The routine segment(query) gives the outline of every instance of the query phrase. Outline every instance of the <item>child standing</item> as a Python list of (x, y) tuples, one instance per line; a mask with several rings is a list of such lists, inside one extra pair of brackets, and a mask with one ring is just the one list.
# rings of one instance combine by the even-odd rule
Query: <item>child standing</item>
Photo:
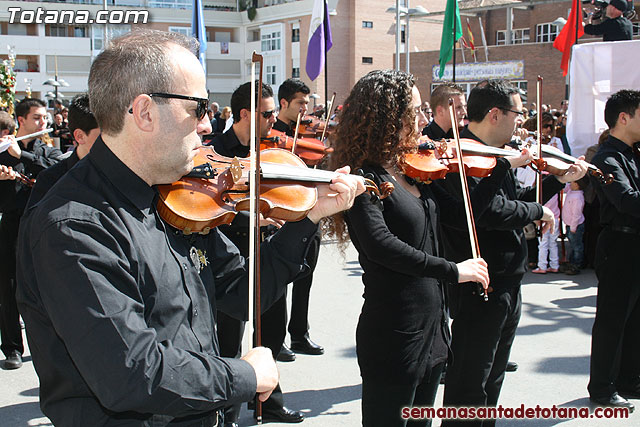
[(584, 262), (584, 247), (583, 243), (584, 225), (585, 219), (583, 213), (584, 203), (585, 205), (584, 195), (577, 182), (573, 182), (567, 185), (565, 201), (562, 210), (563, 219), (569, 228), (568, 237), (570, 245), (570, 254), (569, 259), (570, 263), (565, 273), (571, 275), (578, 274)]
[(538, 249), (538, 268), (533, 270), (532, 273), (540, 274), (544, 274), (548, 272), (557, 273), (559, 268), (559, 258), (557, 240), (559, 233), (559, 219), (560, 211), (558, 205), (558, 196), (557, 194), (544, 205), (554, 212), (555, 222), (553, 229), (543, 234), (540, 238)]

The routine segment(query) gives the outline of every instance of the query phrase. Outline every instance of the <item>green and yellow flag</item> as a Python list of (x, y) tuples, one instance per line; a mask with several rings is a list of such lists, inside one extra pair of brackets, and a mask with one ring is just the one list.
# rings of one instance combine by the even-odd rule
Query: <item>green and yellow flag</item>
[(439, 60), (440, 67), (439, 74), (439, 79), (443, 76), (446, 63), (452, 58), (454, 43), (462, 37), (462, 29), (458, 4), (457, 0), (447, 0), (447, 2), (444, 19)]

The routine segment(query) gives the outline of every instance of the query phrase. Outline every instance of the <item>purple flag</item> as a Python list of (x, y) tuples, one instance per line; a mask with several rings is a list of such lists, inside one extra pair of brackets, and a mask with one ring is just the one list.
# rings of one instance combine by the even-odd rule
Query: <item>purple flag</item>
[(326, 0), (315, 0), (310, 24), (307, 55), (306, 62), (306, 71), (311, 80), (315, 80), (321, 72), (325, 64), (325, 54), (332, 46), (332, 37), (329, 19), (328, 6)]

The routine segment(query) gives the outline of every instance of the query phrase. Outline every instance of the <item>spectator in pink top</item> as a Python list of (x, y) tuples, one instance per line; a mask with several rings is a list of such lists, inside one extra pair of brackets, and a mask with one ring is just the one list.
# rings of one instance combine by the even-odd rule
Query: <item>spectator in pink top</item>
[(583, 243), (584, 225), (585, 219), (583, 213), (583, 209), (585, 204), (584, 195), (577, 182), (574, 182), (567, 185), (566, 196), (563, 206), (562, 211), (563, 220), (569, 228), (568, 237), (570, 245), (570, 253), (569, 258), (570, 264), (565, 272), (567, 274), (574, 275), (579, 273), (580, 269), (584, 262), (584, 247)]

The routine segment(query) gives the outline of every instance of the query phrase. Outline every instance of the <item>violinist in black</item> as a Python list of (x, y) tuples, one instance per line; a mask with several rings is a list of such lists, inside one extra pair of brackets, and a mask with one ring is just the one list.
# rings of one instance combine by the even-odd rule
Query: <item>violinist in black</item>
[[(333, 142), (334, 152), (330, 158), (330, 165), (344, 163), (371, 173), (376, 184), (389, 181), (396, 187), (392, 194), (379, 203), (368, 197), (358, 197), (350, 211), (333, 217), (330, 228), (332, 234), (344, 247), (350, 239), (358, 251), (358, 258), (363, 271), (364, 301), (356, 333), (356, 351), (362, 379), (362, 410), (364, 426), (405, 426), (408, 419), (401, 417), (401, 408), (407, 406), (433, 406), (441, 372), (448, 355), (449, 332), (446, 312), (444, 283), (478, 282), (487, 285), (488, 280), (485, 260), (471, 259), (458, 263), (443, 258), (439, 251), (439, 224), (443, 220), (466, 228), (464, 205), (438, 187), (419, 183), (404, 176), (401, 170), (402, 155), (416, 150), (421, 129), (427, 123), (413, 76), (399, 71), (384, 70), (371, 72), (358, 81), (347, 98)], [(491, 176), (482, 180), (472, 197), (473, 210), (477, 216), (485, 209), (510, 168), (525, 164), (531, 157), (525, 153), (515, 158), (499, 159)], [(389, 135), (384, 130), (394, 128), (400, 131)], [(418, 425), (430, 425), (430, 420), (421, 420)]]
[[(216, 152), (224, 156), (244, 158), (249, 156), (250, 133), (251, 129), (250, 112), (250, 81), (237, 88), (231, 96), (231, 106), (235, 123), (224, 133), (215, 137), (210, 143)], [(286, 321), (286, 292), (268, 309), (262, 315), (262, 345), (270, 349), (276, 359), (284, 341), (284, 333)], [(244, 322), (234, 317), (222, 304), (217, 309), (218, 333), (222, 355), (228, 357), (241, 357), (241, 342), (244, 331)], [(279, 383), (267, 401), (263, 405), (263, 420), (282, 422), (298, 422), (303, 420), (303, 414), (284, 407), (284, 398)], [(229, 238), (239, 249), (243, 256), (249, 256), (249, 212), (239, 212), (231, 224), (219, 226), (219, 230)], [(261, 101), (261, 115), (256, 118), (260, 121), (261, 137), (267, 136), (276, 121), (275, 106), (271, 87), (263, 83)], [(238, 422), (240, 410), (240, 404), (225, 409), (225, 423), (229, 424)], [(274, 233), (278, 228), (273, 225), (261, 226), (262, 235), (266, 237)]]
[(600, 218), (603, 229), (598, 239), (595, 262), (595, 269), (598, 280), (598, 291), (596, 313), (592, 334), (590, 377), (588, 389), (592, 401), (607, 406), (618, 406), (633, 409), (633, 404), (624, 397), (640, 398), (640, 270), (638, 262), (640, 258), (640, 143), (640, 90), (622, 90), (612, 95), (606, 103), (604, 115), (610, 130), (610, 137), (602, 143), (592, 162), (605, 174), (612, 174), (615, 180), (606, 186), (593, 178), (600, 205)]
[[(3, 138), (12, 143), (8, 149), (0, 154), (0, 210), (3, 214), (0, 223), (0, 324), (1, 348), (7, 359), (5, 363), (5, 369), (15, 369), (22, 366), (22, 355), (24, 348), (18, 310), (15, 297), (16, 291), (16, 243), (20, 221), (32, 188), (15, 179), (15, 172), (19, 172), (31, 179), (36, 179), (44, 169), (58, 162), (62, 156), (62, 152), (58, 149), (46, 145), (40, 138), (34, 137), (17, 142), (10, 136)], [(46, 103), (36, 99), (26, 99), (17, 104), (15, 112), (19, 124), (18, 137), (41, 131), (46, 128)]]
[(436, 86), (431, 95), (430, 103), (433, 113), (433, 120), (423, 129), (422, 134), (435, 141), (453, 138), (453, 134), (448, 102), (449, 98), (453, 99), (454, 103), (454, 109), (459, 128), (464, 127), (464, 119), (466, 116), (466, 101), (462, 88), (454, 83), (446, 83)]
[[(444, 398), (444, 406), (496, 406), (504, 377), (505, 370), (521, 312), (520, 282), (526, 270), (527, 246), (522, 227), (535, 220), (541, 220), (549, 226), (553, 226), (554, 217), (551, 210), (535, 202), (535, 188), (520, 186), (513, 172), (509, 171), (500, 188), (494, 195), (483, 212), (475, 217), (475, 221), (481, 254), (487, 261), (490, 278), (490, 290), (487, 303), (476, 294), (472, 288), (461, 288), (458, 311), (452, 325), (452, 345), (453, 359), (447, 370)], [(502, 147), (509, 142), (517, 126), (522, 121), (523, 107), (517, 88), (502, 80), (490, 80), (479, 83), (471, 92), (468, 100), (467, 111), (470, 123), (462, 132), (460, 137), (472, 139), (494, 147)], [(544, 180), (543, 203), (563, 189), (566, 182), (577, 180), (586, 174), (586, 165), (580, 161), (560, 177), (550, 176)], [(445, 256), (454, 260), (464, 259), (470, 255), (470, 245), (467, 238), (453, 247), (454, 252), (446, 252)], [(482, 181), (477, 178), (469, 178), (469, 187), (472, 197)], [(495, 420), (474, 420), (471, 424), (487, 426), (495, 424)], [(443, 426), (457, 425), (458, 420), (443, 420)], [(459, 188), (454, 195), (461, 194)]]
[[(321, 236), (319, 231), (312, 240), (306, 260), (310, 269), (309, 274), (297, 279), (293, 282), (291, 302), (291, 316), (287, 327), (291, 338), (291, 348), (294, 352), (315, 355), (320, 355), (324, 353), (324, 348), (311, 340), (309, 334), (309, 326), (308, 317), (310, 293), (313, 279), (313, 275), (319, 255)], [(305, 114), (308, 107), (310, 90), (306, 84), (298, 79), (286, 79), (279, 88), (278, 93), (279, 112), (277, 120), (273, 128), (292, 137), (295, 135), (295, 126), (298, 114)], [(295, 359), (294, 355), (283, 345), (282, 351), (280, 355), (280, 360)], [(279, 318), (283, 323), (282, 328), (286, 328), (286, 306), (283, 318)]]

